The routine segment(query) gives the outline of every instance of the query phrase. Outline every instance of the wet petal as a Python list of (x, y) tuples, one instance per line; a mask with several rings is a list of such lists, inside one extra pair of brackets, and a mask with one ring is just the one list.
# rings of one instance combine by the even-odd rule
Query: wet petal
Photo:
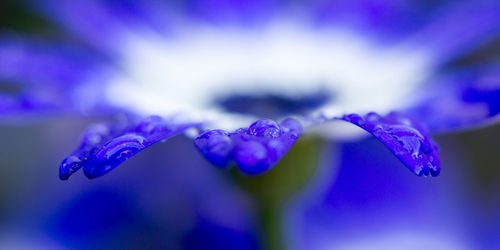
[(208, 161), (219, 167), (226, 168), (234, 161), (241, 171), (249, 175), (257, 175), (265, 172), (272, 168), (288, 151), (302, 134), (302, 126), (297, 120), (290, 118), (278, 123), (269, 119), (262, 119), (255, 122), (247, 128), (242, 128), (231, 133), (221, 130), (214, 130), (206, 131), (195, 139), (195, 145)]
[(89, 178), (95, 178), (104, 175), (131, 157), (150, 146), (160, 141), (166, 140), (181, 133), (196, 124), (164, 119), (156, 116), (150, 116), (138, 122), (118, 122), (111, 124), (99, 124), (90, 128), (84, 133), (79, 148), (62, 161), (60, 168), (60, 178), (64, 180), (68, 179), (71, 175), (83, 167), (85, 175)]
[(79, 148), (63, 160), (60, 166), (59, 173), (60, 179), (65, 180), (67, 179), (74, 173), (84, 166), (95, 153), (105, 142), (109, 140), (114, 136), (118, 134), (119, 132), (111, 128), (112, 126), (116, 126), (116, 124), (97, 124), (88, 128), (83, 134), (80, 144)]
[(340, 118), (336, 118), (352, 123), (367, 131), (380, 141), (414, 173), (419, 176), (435, 176), (439, 175), (440, 167), (439, 147), (432, 139), (426, 130), (419, 124), (410, 118), (401, 114), (395, 113), (391, 113), (386, 116), (381, 116), (375, 113), (370, 113), (364, 116), (353, 114), (346, 115)]
[(229, 133), (225, 131), (221, 130), (210, 130), (197, 137), (195, 140), (195, 144), (208, 161), (218, 167), (225, 168), (229, 166), (232, 151), (234, 146)]
[(84, 170), (85, 175), (89, 178), (95, 178), (105, 174), (123, 162), (136, 154), (146, 148), (148, 142), (145, 137), (135, 133), (127, 133), (127, 134), (114, 138), (109, 141), (105, 144), (94, 154), (89, 162), (85, 165)]

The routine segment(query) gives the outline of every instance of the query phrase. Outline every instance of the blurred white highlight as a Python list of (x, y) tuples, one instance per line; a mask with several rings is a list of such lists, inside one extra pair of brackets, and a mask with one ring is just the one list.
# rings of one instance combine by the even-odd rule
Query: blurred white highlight
[(197, 26), (185, 28), (174, 36), (167, 38), (149, 33), (136, 34), (127, 38), (122, 46), (122, 72), (116, 75), (113, 82), (106, 91), (109, 101), (116, 106), (124, 107), (141, 114), (181, 115), (193, 120), (213, 122), (214, 127), (230, 129), (246, 125), (256, 117), (227, 113), (212, 103), (214, 98), (232, 93), (243, 94), (275, 93), (292, 96), (324, 89), (336, 93), (334, 100), (317, 111), (338, 114), (350, 112), (366, 112), (371, 111), (386, 112), (399, 105), (418, 83), (428, 76), (429, 57), (419, 51), (413, 51), (404, 46), (388, 47), (377, 46), (361, 34), (350, 33), (344, 30), (317, 30), (291, 22), (275, 22), (262, 29), (234, 29)]
[(398, 250), (402, 249), (409, 250), (419, 250), (423, 249), (430, 250), (470, 250), (474, 248), (469, 247), (467, 243), (460, 239), (448, 237), (447, 235), (443, 235), (401, 230), (399, 231), (389, 232), (385, 234), (371, 236), (350, 238), (342, 240), (332, 241), (331, 244), (325, 244), (317, 250), (332, 250), (336, 249), (349, 250), (377, 250), (381, 249), (388, 250)]

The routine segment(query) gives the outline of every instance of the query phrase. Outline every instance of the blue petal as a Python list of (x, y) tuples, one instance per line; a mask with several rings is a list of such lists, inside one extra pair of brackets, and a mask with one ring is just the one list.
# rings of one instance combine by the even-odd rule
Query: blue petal
[(99, 64), (96, 56), (91, 53), (80, 48), (79, 49), (60, 42), (52, 41), (43, 41), (28, 37), (23, 38), (12, 35), (2, 35), (0, 39), (0, 80), (14, 83), (31, 84), (65, 85), (66, 87), (83, 81), (89, 76), (90, 72), (94, 73)]
[(109, 50), (106, 52), (111, 52), (116, 47), (117, 37), (119, 38), (120, 32), (136, 28), (149, 28), (159, 31), (165, 31), (168, 27), (167, 17), (172, 16), (174, 12), (170, 11), (166, 8), (165, 4), (160, 1), (128, 1), (104, 0), (74, 1), (68, 0), (34, 0), (35, 4), (46, 17), (53, 20), (76, 35), (80, 38), (99, 48)]
[(221, 130), (216, 130), (206, 131), (195, 139), (195, 145), (208, 161), (217, 166), (223, 168), (229, 167), (232, 162), (235, 162), (242, 172), (251, 175), (257, 175), (265, 172), (271, 169), (288, 151), (302, 134), (302, 126), (297, 120), (289, 118), (279, 123), (269, 119), (262, 119), (257, 121), (248, 127), (239, 129), (232, 133)]
[(378, 38), (385, 42), (410, 42), (414, 46), (432, 50), (432, 55), (437, 57), (435, 64), (442, 64), (465, 53), (498, 35), (500, 31), (500, 2), (495, 0), (485, 0), (445, 1), (429, 3), (424, 1), (408, 1), (404, 0), (386, 1), (357, 0), (349, 1), (332, 1), (326, 0), (312, 6), (316, 22), (321, 26), (333, 26), (348, 27), (369, 36)]
[(416, 30), (429, 15), (430, 10), (427, 5), (420, 1), (403, 0), (387, 1), (354, 0), (350, 1), (340, 1), (322, 0), (312, 6), (312, 10), (315, 21), (321, 26), (337, 25), (348, 26), (355, 29), (360, 29), (374, 34), (372, 35), (387, 35), (391, 36), (394, 34), (403, 36)]
[(60, 168), (59, 175), (62, 180), (66, 180), (74, 173), (83, 167), (85, 175), (91, 179), (104, 175), (128, 159), (150, 146), (160, 141), (166, 140), (181, 133), (187, 129), (196, 125), (192, 123), (181, 123), (170, 120), (166, 120), (157, 116), (150, 116), (138, 122), (125, 122), (110, 124), (99, 124), (90, 128), (85, 132), (80, 144), (79, 148), (62, 161)]
[(485, 0), (481, 1), (453, 1), (439, 9), (432, 15), (422, 29), (416, 33), (415, 41), (420, 45), (433, 48), (439, 63), (445, 63), (462, 55), (469, 52), (474, 49), (496, 37), (500, 34), (500, 2), (495, 0)]
[(65, 0), (61, 1), (52, 0), (50, 1), (36, 1), (40, 9), (49, 18), (53, 19), (90, 43), (108, 53), (115, 51), (118, 40), (122, 34), (132, 31), (148, 29), (165, 34), (173, 34), (175, 23), (182, 21), (195, 22), (199, 20), (209, 23), (232, 25), (239, 24), (250, 25), (266, 23), (274, 17), (285, 16), (292, 16), (304, 19), (306, 23), (318, 23), (326, 27), (334, 26), (352, 29), (371, 37), (381, 38), (389, 42), (412, 42), (416, 45), (425, 49), (432, 49), (432, 54), (437, 56), (436, 63), (441, 64), (485, 42), (500, 31), (500, 3), (495, 0), (471, 1), (446, 1), (435, 3), (430, 8), (428, 3), (420, 1), (369, 1), (365, 0), (345, 1), (319, 1), (319, 3), (291, 3), (276, 1), (265, 1), (195, 0), (164, 3), (156, 1), (128, 1), (94, 0), (82, 2)]
[(497, 120), (496, 118), (500, 112), (500, 65), (485, 65), (478, 67), (457, 69), (450, 73), (435, 80), (431, 80), (429, 85), (422, 89), (423, 93), (414, 93), (421, 96), (416, 103), (409, 108), (402, 111), (424, 123), (431, 131), (437, 133), (456, 130), (461, 130), (473, 128), (480, 126), (487, 125)]
[(109, 140), (119, 132), (111, 128), (114, 125), (106, 124), (97, 124), (87, 129), (83, 134), (79, 148), (70, 155), (63, 160), (60, 166), (59, 173), (60, 179), (66, 180), (74, 173), (84, 166), (95, 153), (105, 142)]
[(281, 4), (274, 0), (241, 0), (237, 1), (231, 0), (189, 0), (184, 3), (186, 10), (187, 8), (188, 15), (194, 19), (202, 20), (209, 23), (222, 24), (238, 24), (249, 25), (256, 24), (269, 19), (269, 17), (276, 13), (276, 11)]
[(383, 117), (375, 113), (369, 113), (363, 117), (359, 115), (355, 114), (346, 115), (341, 118), (337, 118), (351, 123), (357, 125), (371, 134), (380, 141), (414, 173), (419, 176), (435, 176), (439, 175), (441, 166), (440, 167), (439, 147), (432, 139), (426, 130), (418, 123), (406, 116), (396, 113), (392, 113)]
[(10, 94), (0, 93), (0, 116), (12, 115), (16, 114), (29, 112), (31, 110), (43, 110), (46, 106), (42, 103), (38, 103), (28, 99)]
[(93, 54), (81, 49), (77, 49), (69, 45), (53, 41), (49, 42), (33, 39), (17, 37), (13, 35), (0, 37), (0, 85), (5, 93), (0, 93), (1, 97), (0, 106), (0, 115), (11, 115), (52, 111), (72, 110), (78, 106), (85, 106), (75, 104), (81, 100), (88, 102), (91, 98), (87, 96), (79, 98), (83, 95), (78, 88), (90, 82), (90, 78), (99, 76), (101, 72), (98, 57)]
[(229, 133), (225, 131), (221, 130), (212, 130), (206, 132), (199, 136), (195, 140), (195, 146), (199, 149), (206, 159), (216, 166), (223, 168), (228, 167), (231, 159), (231, 154), (234, 146)]
[(148, 143), (146, 138), (136, 133), (128, 133), (112, 139), (102, 146), (92, 157), (89, 162), (85, 165), (84, 170), (85, 175), (89, 178), (95, 178), (105, 174), (123, 162), (146, 148)]
[(15, 119), (4, 120), (1, 122), (9, 122), (14, 121), (16, 122), (26, 120), (26, 118), (45, 114), (56, 113), (60, 113), (66, 111), (71, 111), (73, 107), (69, 106), (67, 100), (68, 97), (56, 92), (51, 93), (47, 93), (44, 91), (40, 91), (24, 90), (26, 93), (18, 93), (14, 94), (10, 93), (0, 93), (0, 117), (14, 118)]

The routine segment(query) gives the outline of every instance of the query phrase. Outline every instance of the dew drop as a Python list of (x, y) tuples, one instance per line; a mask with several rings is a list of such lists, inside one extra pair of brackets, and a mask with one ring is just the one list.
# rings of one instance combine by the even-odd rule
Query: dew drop
[(249, 127), (248, 132), (248, 133), (252, 135), (266, 137), (270, 137), (275, 138), (280, 136), (281, 134), (281, 129), (278, 123), (272, 120), (268, 119), (262, 119), (255, 122)]

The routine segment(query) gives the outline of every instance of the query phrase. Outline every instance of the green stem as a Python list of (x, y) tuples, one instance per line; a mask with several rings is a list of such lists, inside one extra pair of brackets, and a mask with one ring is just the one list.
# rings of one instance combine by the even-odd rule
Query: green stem
[(319, 156), (323, 142), (317, 138), (305, 137), (300, 139), (290, 151), (273, 169), (266, 173), (259, 176), (251, 177), (240, 174), (235, 168), (231, 173), (237, 185), (253, 197), (258, 205), (260, 206), (259, 217), (262, 229), (263, 245), (270, 250), (284, 250), (286, 246), (284, 240), (281, 221), (282, 217), (281, 210), (288, 199), (292, 197), (307, 184), (317, 167)]
[(261, 224), (263, 228), (264, 237), (263, 238), (265, 246), (265, 249), (272, 250), (285, 250), (285, 245), (283, 241), (281, 227), (281, 216), (279, 206), (267, 204), (264, 204), (261, 209), (260, 216)]

